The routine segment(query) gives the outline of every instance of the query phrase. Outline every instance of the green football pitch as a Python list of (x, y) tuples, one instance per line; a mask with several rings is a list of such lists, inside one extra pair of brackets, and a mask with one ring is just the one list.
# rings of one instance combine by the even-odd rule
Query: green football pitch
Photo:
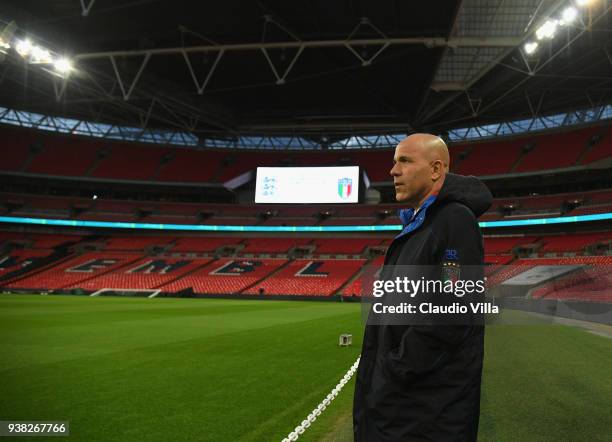
[[(49, 420), (70, 421), (71, 440), (151, 440), (280, 441), (328, 394), (359, 355), (362, 333), (359, 304), (289, 301), (130, 298), (22, 295), (1, 295), (0, 306), (0, 420)], [(488, 326), (479, 439), (488, 441), (545, 440), (608, 440), (612, 431), (612, 340), (574, 327), (548, 324)], [(312, 441), (351, 440), (350, 418), (354, 380), (299, 440)], [(338, 347), (338, 336), (350, 332), (354, 338), (352, 347)]]

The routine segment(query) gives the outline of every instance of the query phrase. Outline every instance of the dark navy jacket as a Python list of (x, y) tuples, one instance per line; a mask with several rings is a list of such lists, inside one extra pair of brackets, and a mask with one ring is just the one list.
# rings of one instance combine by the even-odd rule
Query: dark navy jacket
[[(353, 415), (355, 441), (371, 442), (386, 441), (474, 441), (477, 437), (480, 407), (480, 391), (484, 346), (484, 327), (480, 325), (449, 326), (445, 325), (366, 325), (361, 359), (356, 380)], [(478, 178), (447, 174), (439, 194), (428, 201), (415, 216), (410, 210), (401, 212), (400, 217), (408, 226), (392, 241), (385, 258), (385, 271), (395, 265), (440, 265), (451, 250), (460, 265), (478, 266), (484, 264), (483, 239), (476, 219), (491, 206), (492, 195)]]

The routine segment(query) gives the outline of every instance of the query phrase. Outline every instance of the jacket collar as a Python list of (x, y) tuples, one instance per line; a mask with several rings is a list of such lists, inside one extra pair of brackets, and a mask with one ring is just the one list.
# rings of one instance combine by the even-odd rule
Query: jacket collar
[(416, 210), (412, 208), (403, 209), (399, 210), (399, 216), (403, 226), (402, 232), (395, 238), (398, 238), (408, 233), (413, 231), (422, 225), (426, 215), (427, 208), (436, 201), (437, 195), (434, 194), (427, 198), (420, 207)]

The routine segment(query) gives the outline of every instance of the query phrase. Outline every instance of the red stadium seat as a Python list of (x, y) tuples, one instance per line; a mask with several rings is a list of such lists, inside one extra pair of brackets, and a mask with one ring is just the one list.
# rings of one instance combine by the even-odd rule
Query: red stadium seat
[(610, 265), (594, 265), (572, 272), (568, 275), (554, 280), (534, 290), (531, 294), (532, 298), (587, 301), (598, 302), (612, 302), (612, 275)]
[[(345, 296), (361, 296), (363, 295), (362, 291), (363, 277), (364, 276), (360, 275), (349, 284), (343, 289), (342, 294)], [(366, 264), (368, 266), (379, 267), (383, 266), (384, 262), (384, 256), (379, 256), (374, 259)]]
[(0, 163), (0, 170), (18, 172), (22, 169), (29, 155), (30, 145), (36, 141), (40, 137), (37, 133), (27, 130), (14, 128), (2, 127), (2, 142), (3, 146), (2, 153), (2, 160)]
[(187, 275), (176, 281), (165, 284), (161, 287), (164, 291), (175, 292), (191, 288), (197, 293), (210, 294), (236, 294), (254, 284), (277, 269), (287, 261), (280, 259), (221, 259), (213, 262)]
[(172, 247), (172, 252), (191, 252), (196, 253), (211, 252), (222, 246), (237, 244), (243, 240), (239, 238), (229, 238), (207, 237), (179, 237), (177, 239)]
[(131, 235), (123, 237), (117, 236), (109, 237), (107, 240), (105, 250), (141, 251), (148, 247), (155, 245), (162, 246), (167, 245), (172, 241), (172, 237), (164, 236), (140, 236)]
[(9, 252), (0, 253), (0, 277), (5, 277), (15, 271), (29, 267), (35, 260), (51, 255), (54, 251), (47, 249), (38, 249), (34, 250), (22, 249), (17, 249)]
[(295, 295), (318, 296), (330, 296), (337, 290), (362, 267), (366, 260), (357, 260), (296, 260), (274, 275), (248, 289), (243, 293), (250, 294), (258, 294), (262, 288), (265, 295)]
[[(384, 149), (373, 151), (317, 152), (256, 152), (241, 151), (238, 156), (227, 150), (211, 150), (199, 151), (182, 147), (164, 147), (95, 139), (76, 138), (69, 135), (45, 133), (13, 128), (2, 128), (5, 141), (11, 146), (3, 157), (2, 170), (19, 171), (31, 156), (27, 171), (42, 174), (80, 176), (89, 175), (95, 177), (115, 179), (210, 183), (226, 181), (260, 166), (277, 166), (283, 164), (322, 166), (346, 164), (354, 164), (364, 168), (372, 182), (391, 182), (389, 171), (392, 164), (393, 149)], [(450, 145), (451, 168), (458, 173), (469, 175), (493, 175), (569, 167), (577, 163), (586, 164), (612, 156), (612, 142), (609, 134), (604, 135), (602, 140), (588, 150), (586, 142), (596, 133), (603, 132), (599, 127), (550, 134), (521, 136), (512, 139)], [(41, 151), (35, 154), (30, 153), (30, 145), (41, 145)], [(523, 155), (522, 150), (526, 144), (535, 144), (533, 149)], [(111, 153), (102, 158), (98, 158), (101, 148)]]
[(515, 172), (535, 171), (568, 167), (576, 165), (581, 153), (586, 149), (587, 142), (593, 135), (595, 130), (591, 128), (587, 129), (577, 130), (557, 134), (537, 136), (533, 138), (534, 148), (525, 154), (515, 169)]
[(485, 255), (510, 254), (514, 248), (520, 245), (532, 244), (538, 237), (532, 236), (512, 236), (510, 237), (485, 237), (484, 245), (485, 247)]
[(305, 238), (252, 238), (246, 240), (246, 247), (240, 251), (243, 253), (285, 253), (291, 248), (296, 246), (308, 244), (312, 240)]
[(316, 253), (321, 254), (328, 254), (332, 253), (337, 254), (358, 254), (362, 252), (366, 246), (380, 245), (381, 239), (379, 238), (353, 238), (349, 239), (339, 238), (321, 238), (315, 240), (314, 244), (317, 246)]
[(612, 235), (604, 233), (595, 233), (591, 234), (559, 235), (543, 236), (539, 241), (544, 244), (538, 251), (541, 253), (550, 252), (563, 252), (582, 251), (586, 246), (597, 243), (606, 239), (608, 240), (612, 239)]
[(527, 143), (523, 138), (518, 140), (491, 142), (480, 143), (474, 145), (466, 159), (460, 163), (457, 173), (464, 175), (479, 175), (477, 176), (495, 175), (509, 173), (519, 157), (522, 147)]
[(50, 134), (44, 138), (42, 145), (42, 150), (34, 155), (26, 170), (26, 172), (52, 175), (73, 176), (85, 176), (89, 169), (95, 162), (97, 154), (97, 148), (94, 143), (84, 139), (53, 135)]
[(78, 287), (87, 280), (105, 273), (116, 270), (137, 260), (143, 255), (139, 254), (131, 254), (123, 252), (90, 252), (75, 257), (63, 262), (60, 264), (10, 283), (5, 286), (9, 288), (18, 288), (44, 290), (59, 289), (67, 287)]
[(612, 132), (608, 127), (606, 132), (601, 140), (597, 143), (588, 151), (586, 153), (582, 159), (581, 164), (589, 164), (598, 161), (606, 159), (612, 157)]
[(224, 152), (210, 151), (203, 152), (177, 148), (172, 151), (172, 159), (164, 165), (160, 167), (156, 180), (167, 182), (198, 182), (202, 183), (209, 182), (213, 182), (214, 173), (219, 167), (220, 161), (228, 154)]
[(140, 180), (152, 180), (155, 172), (159, 166), (162, 158), (169, 150), (155, 146), (136, 146), (125, 143), (113, 143), (110, 149), (110, 154), (97, 162), (97, 166), (92, 172), (90, 176), (104, 178)]
[(139, 290), (148, 289), (157, 289), (178, 279), (183, 277), (194, 270), (207, 264), (210, 260), (206, 259), (176, 258), (158, 256), (154, 257), (144, 257), (134, 262), (129, 265), (106, 273), (102, 275), (85, 281), (74, 282), (64, 288), (81, 288), (87, 290), (98, 290), (106, 288), (121, 289), (135, 289)]

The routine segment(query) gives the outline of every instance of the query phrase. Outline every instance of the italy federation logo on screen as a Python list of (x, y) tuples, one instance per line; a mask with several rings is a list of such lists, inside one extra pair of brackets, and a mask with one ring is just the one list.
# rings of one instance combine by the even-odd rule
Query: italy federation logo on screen
[(338, 193), (341, 198), (346, 199), (351, 195), (352, 189), (352, 179), (350, 178), (342, 178), (338, 180)]

